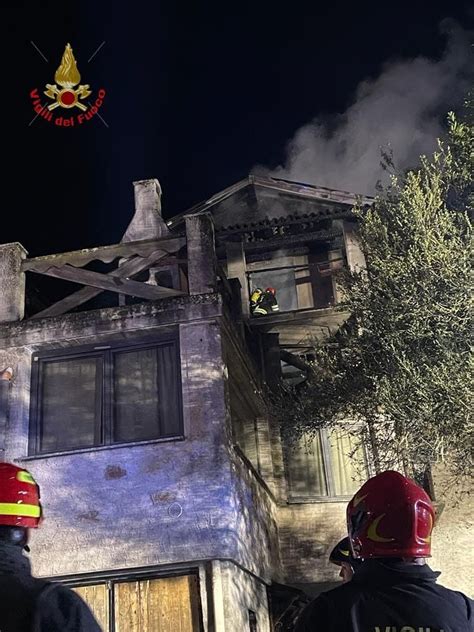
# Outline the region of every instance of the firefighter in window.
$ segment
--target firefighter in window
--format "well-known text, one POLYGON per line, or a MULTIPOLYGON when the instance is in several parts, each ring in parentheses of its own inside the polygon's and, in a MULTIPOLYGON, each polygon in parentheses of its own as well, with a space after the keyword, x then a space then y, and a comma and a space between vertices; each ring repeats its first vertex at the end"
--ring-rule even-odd
POLYGON ((279 311, 279 307, 276 296, 276 290, 271 287, 267 287, 263 292, 260 288, 256 288, 251 295, 250 304, 251 312, 252 316, 264 316, 279 311))

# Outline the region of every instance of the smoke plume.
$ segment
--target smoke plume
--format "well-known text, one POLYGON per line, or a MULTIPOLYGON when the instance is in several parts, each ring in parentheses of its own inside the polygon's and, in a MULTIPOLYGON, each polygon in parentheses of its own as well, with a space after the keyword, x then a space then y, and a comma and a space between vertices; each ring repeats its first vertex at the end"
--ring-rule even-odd
POLYGON ((436 61, 423 57, 386 63, 378 78, 364 80, 358 85, 353 102, 344 114, 325 120, 318 118, 299 129, 288 144, 286 162, 274 170, 258 167, 254 171, 276 177, 369 195, 373 194, 377 182, 385 180, 386 174, 381 166, 381 150, 391 150, 397 168, 404 169, 415 166, 420 155, 432 152, 436 146, 436 139, 442 135, 447 112, 459 106, 468 88, 472 53, 470 33, 451 21, 444 21, 440 27, 448 39, 442 58, 436 61))

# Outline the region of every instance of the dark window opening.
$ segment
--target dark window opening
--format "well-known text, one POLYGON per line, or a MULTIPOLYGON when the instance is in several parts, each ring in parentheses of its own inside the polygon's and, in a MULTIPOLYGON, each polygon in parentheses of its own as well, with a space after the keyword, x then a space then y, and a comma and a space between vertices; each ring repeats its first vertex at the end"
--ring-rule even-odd
POLYGON ((251 610, 248 610, 249 622, 249 632, 257 632, 258 628, 257 627, 257 617, 255 612, 251 610))
POLYGON ((101 349, 79 351, 62 355, 40 355, 34 358, 32 388, 30 442, 30 454, 40 454, 120 443, 149 440, 182 435, 181 383, 177 340, 172 339, 145 346, 109 347, 101 349))

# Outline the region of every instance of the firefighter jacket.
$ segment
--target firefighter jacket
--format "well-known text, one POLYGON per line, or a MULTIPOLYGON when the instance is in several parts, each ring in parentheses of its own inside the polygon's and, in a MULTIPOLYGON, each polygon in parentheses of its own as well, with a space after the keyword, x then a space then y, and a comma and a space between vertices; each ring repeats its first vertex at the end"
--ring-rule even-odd
POLYGON ((473 610, 474 602, 461 593, 450 590, 435 583, 439 573, 434 573, 427 565, 419 566, 398 561, 367 560, 359 568, 351 581, 320 595, 307 606, 299 618, 294 632, 474 632, 473 610))
POLYGON ((23 553, 21 547, 0 542, 0 632, 103 632, 87 606, 77 594, 64 585, 32 577, 29 560, 23 553))
POLYGON ((277 300, 274 294, 270 292, 263 292, 257 302, 255 306, 252 310, 252 315, 267 315, 279 311, 279 308, 277 300))

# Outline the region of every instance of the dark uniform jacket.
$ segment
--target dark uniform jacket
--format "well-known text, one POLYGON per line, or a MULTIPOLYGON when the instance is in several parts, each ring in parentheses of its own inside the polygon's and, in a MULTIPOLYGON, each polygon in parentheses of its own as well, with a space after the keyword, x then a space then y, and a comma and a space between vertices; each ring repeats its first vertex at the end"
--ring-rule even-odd
POLYGON ((427 565, 419 566, 396 561, 388 562, 370 560, 363 563, 350 582, 320 595, 307 606, 299 618, 294 632, 474 632, 473 608, 474 602, 464 595, 436 584, 439 573, 434 573, 427 565))
POLYGON ((266 315, 270 313, 279 311, 279 306, 276 298, 274 294, 270 292, 263 292, 261 296, 258 299, 254 307, 252 307, 252 315, 266 315))
POLYGON ((79 596, 66 586, 32 577, 30 567, 29 560, 23 555, 21 547, 0 543, 0 632, 101 632, 101 629, 87 606, 79 596))

